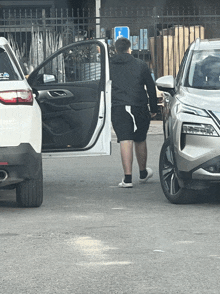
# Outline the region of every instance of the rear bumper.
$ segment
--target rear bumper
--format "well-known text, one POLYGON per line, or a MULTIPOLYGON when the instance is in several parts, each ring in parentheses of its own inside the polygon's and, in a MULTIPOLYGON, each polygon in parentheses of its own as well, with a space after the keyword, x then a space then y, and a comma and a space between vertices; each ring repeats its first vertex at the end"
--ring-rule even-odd
POLYGON ((0 182, 0 187, 2 187, 15 184, 27 179, 35 179, 41 166, 42 158, 41 153, 36 153, 36 152, 31 145, 27 143, 23 143, 18 146, 14 147, 0 147, 0 170, 4 171, 9 175, 6 179, 0 182))

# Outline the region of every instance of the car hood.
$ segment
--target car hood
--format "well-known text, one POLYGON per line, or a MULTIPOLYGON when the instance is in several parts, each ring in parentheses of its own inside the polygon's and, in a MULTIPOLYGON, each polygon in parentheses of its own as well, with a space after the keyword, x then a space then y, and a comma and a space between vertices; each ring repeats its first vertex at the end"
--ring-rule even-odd
POLYGON ((178 95, 178 98, 182 103, 193 106, 198 108, 198 107, 203 109, 220 112, 220 90, 206 90, 191 88, 182 87, 180 90, 180 95, 178 95))

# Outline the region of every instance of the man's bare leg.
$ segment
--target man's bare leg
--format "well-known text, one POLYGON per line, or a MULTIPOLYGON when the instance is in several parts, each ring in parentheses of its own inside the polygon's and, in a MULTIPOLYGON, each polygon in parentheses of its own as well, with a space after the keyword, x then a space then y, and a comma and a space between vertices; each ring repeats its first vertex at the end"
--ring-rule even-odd
POLYGON ((142 142, 135 142, 135 150, 137 161, 139 166, 139 170, 142 171, 146 170, 147 156, 147 147, 146 140, 142 142))
POLYGON ((140 174, 139 183, 146 183, 147 180, 153 176, 153 172, 151 168, 147 168, 147 147, 146 140, 142 142, 135 142, 135 150, 138 163, 139 167, 140 174))
POLYGON ((133 157, 133 141, 131 140, 120 141, 120 146, 121 154, 122 164, 125 176, 126 175, 132 175, 132 171, 133 157))

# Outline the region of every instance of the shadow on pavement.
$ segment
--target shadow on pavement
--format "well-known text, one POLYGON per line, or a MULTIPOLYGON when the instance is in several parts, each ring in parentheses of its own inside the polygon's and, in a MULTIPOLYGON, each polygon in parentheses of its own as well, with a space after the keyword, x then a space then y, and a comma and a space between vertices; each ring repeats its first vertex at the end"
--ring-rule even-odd
POLYGON ((16 201, 16 199, 15 190, 0 190, 0 209, 1 207, 16 208, 20 208, 16 201))

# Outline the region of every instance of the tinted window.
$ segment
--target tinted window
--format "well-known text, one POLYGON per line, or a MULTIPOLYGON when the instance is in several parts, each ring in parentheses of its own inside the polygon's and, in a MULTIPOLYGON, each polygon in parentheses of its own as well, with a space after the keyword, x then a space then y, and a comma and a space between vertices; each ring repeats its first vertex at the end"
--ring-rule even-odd
POLYGON ((6 51, 2 48, 0 48, 0 82, 5 81, 20 80, 21 78, 17 69, 9 57, 6 51))
POLYGON ((194 88, 205 89, 220 89, 220 50, 215 50, 211 51, 194 51, 187 75, 186 86, 194 88))

